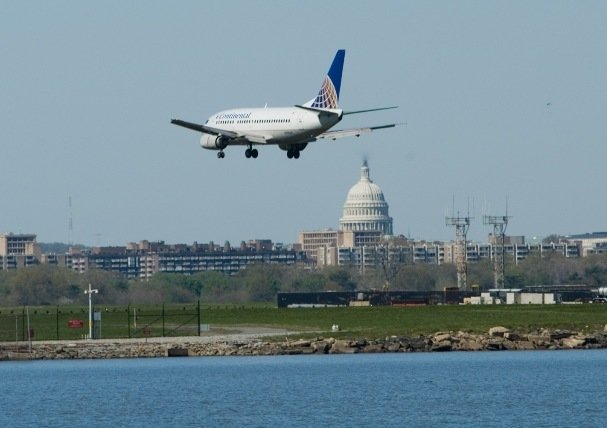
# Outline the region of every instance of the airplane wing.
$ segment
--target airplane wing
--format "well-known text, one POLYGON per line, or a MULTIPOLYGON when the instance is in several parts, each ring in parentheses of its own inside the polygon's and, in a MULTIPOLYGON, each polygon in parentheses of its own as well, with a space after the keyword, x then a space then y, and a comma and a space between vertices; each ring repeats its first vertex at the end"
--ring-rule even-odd
POLYGON ((232 131, 184 121, 177 119, 172 119, 171 123, 178 126, 204 133, 212 135, 221 135, 233 141, 230 144, 247 144, 251 143, 260 144, 266 144, 271 138, 265 135, 257 134, 244 134, 232 131))
POLYGON ((335 140, 338 138, 349 137, 354 136, 359 137, 360 135, 372 132, 374 130, 394 127, 398 124, 387 124, 387 125, 359 128, 354 128, 342 130, 328 131, 324 133, 317 136, 316 139, 330 139, 335 140))
POLYGON ((184 121, 176 119, 172 119, 171 123, 185 128, 208 134, 213 135, 220 135, 235 139, 241 136, 237 133, 232 131, 226 130, 221 129, 184 121))

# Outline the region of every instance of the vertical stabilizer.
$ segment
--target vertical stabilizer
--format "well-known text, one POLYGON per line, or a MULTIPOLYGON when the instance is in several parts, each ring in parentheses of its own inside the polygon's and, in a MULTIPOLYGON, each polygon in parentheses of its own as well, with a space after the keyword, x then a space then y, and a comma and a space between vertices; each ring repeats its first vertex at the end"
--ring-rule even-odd
POLYGON ((303 105, 307 107, 322 109, 339 109, 339 98, 342 74, 345 55, 345 50, 342 49, 337 51, 330 68, 316 97, 303 105))

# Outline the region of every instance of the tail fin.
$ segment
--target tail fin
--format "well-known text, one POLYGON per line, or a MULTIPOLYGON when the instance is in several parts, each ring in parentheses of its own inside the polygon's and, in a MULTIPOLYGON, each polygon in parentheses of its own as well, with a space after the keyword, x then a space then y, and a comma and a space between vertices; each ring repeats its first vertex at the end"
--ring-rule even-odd
POLYGON ((303 105, 307 107, 322 109, 339 109, 339 98, 342 74, 345 55, 345 50, 342 49, 337 51, 327 75, 325 78, 317 96, 303 105))

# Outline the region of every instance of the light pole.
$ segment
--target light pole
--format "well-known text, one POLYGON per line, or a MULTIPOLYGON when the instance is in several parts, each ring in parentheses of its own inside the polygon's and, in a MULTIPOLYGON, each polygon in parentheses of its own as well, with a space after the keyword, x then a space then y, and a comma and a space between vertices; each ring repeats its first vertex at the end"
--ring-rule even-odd
POLYGON ((91 289, 91 284, 89 282, 89 284, 88 290, 83 291, 85 292, 83 293, 88 294, 89 306, 89 334, 88 339, 90 340, 92 337, 92 326, 93 322, 92 315, 92 294, 96 294, 98 293, 98 289, 91 289))

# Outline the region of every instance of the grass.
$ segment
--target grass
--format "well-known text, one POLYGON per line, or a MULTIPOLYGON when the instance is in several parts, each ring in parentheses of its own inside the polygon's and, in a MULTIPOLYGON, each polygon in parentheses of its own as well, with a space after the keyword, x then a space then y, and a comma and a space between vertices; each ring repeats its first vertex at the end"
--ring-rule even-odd
POLYGON ((232 325, 236 324, 257 325, 286 328, 304 332, 328 332, 333 324, 339 325, 341 330, 340 336, 361 337, 382 337, 388 335, 412 335, 425 334, 441 331, 467 331, 477 333, 487 332, 489 328, 499 325, 518 331, 525 332, 541 328, 574 330, 581 331, 602 331, 607 321, 607 305, 520 305, 464 306, 448 305, 398 308, 388 307, 328 308, 269 309, 253 308, 238 310, 210 310, 203 314, 203 322, 211 324, 232 325))
MULTIPOLYGON (((433 333, 439 331, 467 331, 477 333, 487 332, 489 328, 500 325, 520 332, 526 332, 542 328, 582 331, 602 331, 607 323, 607 305, 501 305, 472 306, 450 305, 395 308, 391 307, 319 308, 279 309, 265 305, 201 305, 201 323, 222 328, 237 328, 241 326, 257 326, 281 328, 302 332, 302 336, 330 335, 340 337, 358 337, 375 338, 393 335, 413 335, 433 333), (333 324, 340 325, 340 333, 330 332, 333 324)), ((162 305, 130 307, 122 306, 110 306, 102 310, 102 338, 127 337, 197 335, 197 305, 185 305, 164 305, 164 323, 162 322, 162 305), (137 312, 137 325, 133 315, 137 312)), ((31 326, 35 331, 34 340, 78 339, 88 332, 88 307, 37 307, 29 309, 31 326), (80 329, 70 329, 67 325, 69 319, 82 319, 85 325, 80 329)), ((0 309, 0 341, 13 341, 25 331, 23 308, 0 309)))

